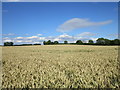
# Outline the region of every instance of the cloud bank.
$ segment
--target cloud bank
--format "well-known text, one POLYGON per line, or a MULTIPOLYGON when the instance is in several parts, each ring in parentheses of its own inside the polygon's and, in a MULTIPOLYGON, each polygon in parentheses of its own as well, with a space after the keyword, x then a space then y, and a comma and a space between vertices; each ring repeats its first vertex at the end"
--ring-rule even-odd
POLYGON ((78 34, 78 36, 83 37, 88 37, 97 35, 97 34, 89 32, 85 32, 78 34))
POLYGON ((25 43, 30 44, 41 43, 42 45, 43 41, 48 41, 49 40, 54 41, 58 41, 62 43, 66 40, 70 43, 74 43, 78 40, 83 40, 81 41, 86 42, 91 39, 94 41, 98 38, 93 38, 92 36, 96 35, 93 33, 87 32, 83 32, 83 33, 73 36, 66 34, 64 34, 56 36, 52 36, 44 37, 39 35, 43 35, 41 34, 37 35, 28 37, 13 37, 15 38, 8 37, 4 37, 3 39, 3 43, 6 42, 14 42, 14 44, 24 44, 25 43))
POLYGON ((88 19, 74 18, 71 19, 65 22, 57 28, 57 31, 62 32, 66 32, 71 31, 76 29, 88 27, 93 26, 99 26, 109 24, 113 21, 111 20, 99 22, 93 22, 88 19))

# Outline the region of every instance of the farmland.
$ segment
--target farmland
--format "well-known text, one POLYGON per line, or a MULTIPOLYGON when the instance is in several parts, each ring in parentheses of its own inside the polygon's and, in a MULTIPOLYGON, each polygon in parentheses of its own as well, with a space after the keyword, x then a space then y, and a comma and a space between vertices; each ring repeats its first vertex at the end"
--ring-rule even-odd
POLYGON ((118 58, 118 46, 95 46, 75 45, 43 45, 39 46, 21 46, 3 47, 2 50, 3 73, 2 78, 2 84, 3 88, 28 88, 26 87, 33 88, 114 88, 119 87, 120 83, 120 79, 118 73, 118 63, 119 65, 118 58))

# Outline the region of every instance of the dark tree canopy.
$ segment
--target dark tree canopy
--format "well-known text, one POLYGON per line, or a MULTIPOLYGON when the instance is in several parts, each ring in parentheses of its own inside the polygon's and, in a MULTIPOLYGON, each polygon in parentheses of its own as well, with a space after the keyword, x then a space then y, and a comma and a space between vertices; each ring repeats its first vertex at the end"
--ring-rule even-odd
POLYGON ((4 42, 4 46, 13 46, 13 42, 4 42))
POLYGON ((108 39, 103 39, 105 40, 105 44, 108 45, 110 44, 110 40, 108 39))
POLYGON ((82 44, 84 43, 80 40, 78 40, 77 39, 76 44, 82 44))
POLYGON ((42 45, 38 43, 34 43, 36 44, 32 44, 35 45, 42 45))
MULTIPOLYGON (((120 45, 120 39, 108 40, 110 39, 102 38, 98 38, 94 44, 93 40, 88 40, 88 43, 83 43, 82 40, 77 40, 76 43, 69 43, 70 44, 74 44, 75 46, 75 44, 82 45, 120 45)), ((60 45, 64 44, 68 44, 68 42, 68 41, 65 40, 63 43, 59 43, 58 41, 51 42, 51 40, 47 40, 49 41, 44 41, 43 44, 45 45, 49 45, 60 44, 60 45)))
POLYGON ((46 45, 46 41, 44 41, 43 44, 46 45))
POLYGON ((104 38, 99 38, 96 40, 96 44, 104 45, 105 43, 105 42, 104 38))
POLYGON ((59 42, 58 41, 54 41, 54 44, 58 44, 59 42))
POLYGON ((64 44, 68 44, 68 41, 64 41, 64 44))
POLYGON ((120 40, 118 39, 111 40, 103 38, 99 38, 96 40, 96 44, 103 45, 120 45, 120 40))
POLYGON ((89 40, 88 42, 89 44, 93 44, 94 43, 93 40, 89 40))
POLYGON ((43 44, 46 45, 51 45, 55 43, 51 42, 51 40, 47 40, 49 41, 44 41, 43 44))
POLYGON ((51 40, 48 40, 47 43, 49 46, 51 44, 51 40))
POLYGON ((115 45, 116 45, 120 44, 120 40, 118 39, 114 39, 113 41, 115 45))

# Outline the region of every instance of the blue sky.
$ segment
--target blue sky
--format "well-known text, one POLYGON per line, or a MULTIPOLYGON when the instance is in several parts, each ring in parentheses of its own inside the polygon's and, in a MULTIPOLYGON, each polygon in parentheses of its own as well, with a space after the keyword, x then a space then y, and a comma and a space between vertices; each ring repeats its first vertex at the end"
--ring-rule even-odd
POLYGON ((4 2, 119 2, 119 0, 1 0, 4 2))
POLYGON ((117 38, 118 28, 118 3, 116 2, 66 2, 36 2, 38 3, 32 2, 5 2, 2 4, 3 14, 2 22, 3 26, 3 42, 9 41, 13 41, 15 44, 28 43, 40 43, 44 41, 45 40, 49 40, 63 42, 64 40, 68 40, 68 42, 74 42, 79 39, 86 41, 90 39, 94 40, 94 42, 97 38, 102 37, 106 38, 113 39, 117 38))

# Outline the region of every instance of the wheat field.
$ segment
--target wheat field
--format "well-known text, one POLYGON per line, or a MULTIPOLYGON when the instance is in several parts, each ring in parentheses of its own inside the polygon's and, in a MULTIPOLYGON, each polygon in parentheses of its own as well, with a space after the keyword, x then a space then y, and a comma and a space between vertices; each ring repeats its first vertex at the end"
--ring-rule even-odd
POLYGON ((119 65, 118 58, 118 46, 98 46, 72 45, 43 45, 39 46, 18 46, 6 47, 2 47, 2 63, 3 61, 2 70, 2 87, 5 88, 118 88, 120 84, 120 80, 118 72, 119 67, 117 66, 119 65))

